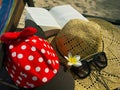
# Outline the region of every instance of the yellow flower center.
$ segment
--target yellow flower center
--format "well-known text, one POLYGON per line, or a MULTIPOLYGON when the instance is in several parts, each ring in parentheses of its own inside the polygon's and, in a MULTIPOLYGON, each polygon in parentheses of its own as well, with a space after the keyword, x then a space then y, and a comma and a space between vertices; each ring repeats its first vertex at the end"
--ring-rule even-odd
POLYGON ((69 62, 73 63, 74 64, 75 64, 77 60, 76 59, 75 57, 69 57, 69 62))

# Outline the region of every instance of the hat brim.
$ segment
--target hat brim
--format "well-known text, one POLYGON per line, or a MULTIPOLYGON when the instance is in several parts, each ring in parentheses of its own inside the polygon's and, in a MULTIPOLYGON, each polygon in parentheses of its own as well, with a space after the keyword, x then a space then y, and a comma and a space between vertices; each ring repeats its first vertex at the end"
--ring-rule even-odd
POLYGON ((44 39, 46 39, 45 33, 44 32, 41 27, 39 27, 36 23, 31 20, 27 19, 25 22, 25 28, 28 27, 32 27, 37 29, 37 31, 35 35, 36 35, 44 39))
POLYGON ((50 80, 50 81, 43 85, 34 89, 35 90, 74 90, 74 80, 72 76, 69 71, 64 71, 64 67, 60 65, 59 71, 58 72, 55 77, 50 80))
MULTIPOLYGON (((74 90, 74 80, 72 74, 71 75, 69 71, 64 71, 64 67, 60 65, 59 71, 58 72, 54 78, 53 78, 48 82, 41 86, 34 88, 28 90, 74 90)), ((6 82, 12 84, 10 85, 14 85, 14 84, 10 77, 5 69, 4 68, 0 74, 0 76, 4 79, 8 78, 7 79, 8 82, 6 82)), ((2 89, 17 90, 13 88, 5 85, 0 85, 0 88, 2 89)), ((22 90, 27 90, 29 89, 21 88, 19 89, 22 90)))
MULTIPOLYGON (((119 70, 120 66, 118 64, 120 61, 120 57, 119 59, 120 53, 120 29, 116 27, 110 23, 104 20, 95 18, 89 18, 89 20, 95 23, 96 23, 101 27, 102 37, 104 44, 104 50, 108 58, 108 66, 105 68, 99 73, 97 73, 92 70, 92 71, 88 77, 84 79, 80 79, 78 76, 73 73, 73 75, 75 83, 75 90, 89 90, 87 89, 92 90, 106 90, 106 88, 114 89, 118 87, 119 87, 120 79, 120 74, 119 70)), ((59 53, 59 51, 57 47, 55 42, 56 42, 55 38, 52 42, 52 44, 58 55, 62 63, 66 63, 64 58, 62 57, 65 56, 60 54, 62 53, 59 53)))

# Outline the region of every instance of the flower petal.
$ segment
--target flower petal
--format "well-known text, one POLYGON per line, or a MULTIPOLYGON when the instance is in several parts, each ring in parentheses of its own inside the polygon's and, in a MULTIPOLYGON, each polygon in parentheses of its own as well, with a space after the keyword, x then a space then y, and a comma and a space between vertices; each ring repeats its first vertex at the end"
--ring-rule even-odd
POLYGON ((66 56, 63 57, 68 60, 68 57, 66 56))
POLYGON ((80 60, 80 56, 78 55, 73 56, 75 57, 78 62, 80 60))
POLYGON ((78 67, 83 65, 82 64, 81 62, 77 62, 77 63, 72 66, 78 67))
POLYGON ((70 62, 66 63, 70 66, 74 65, 70 62))

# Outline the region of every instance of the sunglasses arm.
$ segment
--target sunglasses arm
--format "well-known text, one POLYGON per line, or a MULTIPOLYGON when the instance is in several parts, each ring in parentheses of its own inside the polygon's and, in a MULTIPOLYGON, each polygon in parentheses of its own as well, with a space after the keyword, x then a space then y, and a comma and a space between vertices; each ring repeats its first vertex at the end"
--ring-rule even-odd
POLYGON ((94 55, 98 54, 100 52, 95 53, 91 54, 80 60, 80 61, 87 60, 89 62, 92 60, 94 59, 92 59, 94 55))

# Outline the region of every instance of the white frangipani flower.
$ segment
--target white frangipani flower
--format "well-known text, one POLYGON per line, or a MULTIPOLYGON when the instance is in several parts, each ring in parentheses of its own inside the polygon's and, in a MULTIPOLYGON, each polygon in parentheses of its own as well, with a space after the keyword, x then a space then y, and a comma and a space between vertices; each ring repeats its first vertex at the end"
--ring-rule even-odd
POLYGON ((63 56, 67 59, 68 63, 66 63, 70 66, 72 66, 72 65, 76 67, 78 67, 82 65, 82 64, 80 60, 80 56, 78 55, 72 56, 72 55, 69 51, 68 56, 69 57, 65 56, 63 56))

